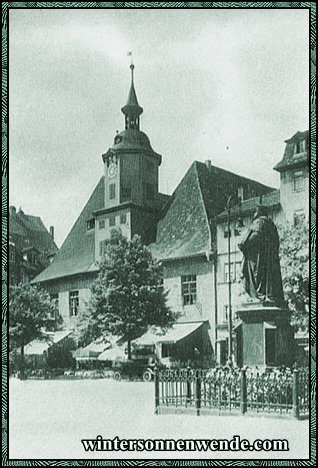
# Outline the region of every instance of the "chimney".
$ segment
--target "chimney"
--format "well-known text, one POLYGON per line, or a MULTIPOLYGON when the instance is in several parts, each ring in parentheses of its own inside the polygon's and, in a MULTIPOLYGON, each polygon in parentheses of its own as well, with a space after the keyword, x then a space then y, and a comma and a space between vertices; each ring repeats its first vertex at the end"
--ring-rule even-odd
POLYGON ((206 166, 209 171, 211 170, 211 160, 206 160, 205 163, 206 166))
POLYGON ((14 206, 10 206, 9 211, 11 216, 15 215, 16 213, 16 207, 14 206))
POLYGON ((53 240, 54 240, 54 226, 50 226, 49 230, 50 232, 50 234, 53 240))

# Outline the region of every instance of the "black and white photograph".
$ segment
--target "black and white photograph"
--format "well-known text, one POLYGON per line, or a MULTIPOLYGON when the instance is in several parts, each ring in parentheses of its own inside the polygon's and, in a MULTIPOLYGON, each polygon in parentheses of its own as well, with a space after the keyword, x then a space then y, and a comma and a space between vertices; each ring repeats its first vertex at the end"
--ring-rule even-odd
POLYGON ((7 459, 13 461, 42 460, 136 460, 247 460, 298 461, 311 459, 311 368, 315 356, 310 297, 310 233, 315 225, 316 193, 311 182, 311 146, 314 142, 310 130, 310 71, 315 59, 310 43, 311 9, 305 6, 280 8, 228 7, 194 8, 145 7, 141 4, 124 8, 103 3, 81 8, 45 6, 16 2, 7 10, 8 58, 8 173, 7 338, 8 392, 7 459))

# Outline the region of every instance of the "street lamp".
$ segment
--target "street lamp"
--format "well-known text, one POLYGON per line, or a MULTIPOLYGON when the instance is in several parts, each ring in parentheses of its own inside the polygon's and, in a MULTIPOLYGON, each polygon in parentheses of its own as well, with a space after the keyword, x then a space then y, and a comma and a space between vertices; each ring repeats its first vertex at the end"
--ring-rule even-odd
MULTIPOLYGON (((233 331, 232 316, 232 290, 231 267, 231 227, 230 222, 231 208, 231 204, 234 198, 237 200, 237 197, 233 195, 230 195, 227 201, 227 221, 228 257, 228 332, 229 336, 228 343, 228 358, 230 362, 232 362, 233 350, 232 329, 233 331)), ((238 222, 238 227, 242 227, 243 223, 242 219, 239 215, 238 222)), ((238 200, 239 207, 241 202, 240 196, 238 200)))

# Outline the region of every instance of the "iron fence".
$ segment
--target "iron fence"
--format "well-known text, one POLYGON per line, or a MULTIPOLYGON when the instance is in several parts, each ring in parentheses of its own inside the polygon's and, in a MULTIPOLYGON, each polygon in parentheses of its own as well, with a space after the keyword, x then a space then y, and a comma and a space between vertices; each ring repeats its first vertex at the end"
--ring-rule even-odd
POLYGON ((309 415, 309 378, 307 369, 297 369, 293 371, 286 370, 282 371, 274 370, 270 372, 256 372, 251 370, 199 369, 185 368, 187 369, 155 369, 155 401, 156 413, 158 414, 168 411, 195 411, 198 415, 206 413, 254 414, 302 417, 309 415))

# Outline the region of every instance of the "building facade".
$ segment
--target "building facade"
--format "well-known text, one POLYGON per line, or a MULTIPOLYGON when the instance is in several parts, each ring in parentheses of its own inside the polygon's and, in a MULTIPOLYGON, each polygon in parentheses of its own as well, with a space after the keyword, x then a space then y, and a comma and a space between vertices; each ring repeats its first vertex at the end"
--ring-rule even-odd
POLYGON ((240 229, 235 229, 229 234, 227 212, 223 212, 230 197, 234 200, 242 199, 238 209, 244 225, 248 225, 256 205, 260 200, 269 207, 275 222, 282 219, 299 219, 302 213, 308 217, 308 132, 299 133, 286 142, 286 149, 283 160, 274 167, 281 175, 281 190, 276 190, 255 181, 216 167, 209 160, 204 163, 195 160, 171 196, 159 192, 159 169, 162 157, 152 149, 149 139, 140 129, 140 117, 143 111, 138 102, 134 85, 134 66, 131 64, 131 85, 127 102, 123 109, 125 129, 115 136, 113 145, 102 155, 104 173, 57 255, 50 266, 33 280, 49 290, 59 303, 59 309, 66 328, 75 328, 81 310, 85 308, 90 297, 90 286, 98 271, 98 262, 102 257, 105 240, 109 238, 112 229, 117 229, 130 239, 136 234, 140 235, 143 242, 148 245, 154 257, 162 262, 164 288, 169 291, 167 304, 180 314, 180 323, 204 323, 202 330, 208 333, 213 356, 222 363, 226 358, 228 299, 228 275, 232 275, 233 304, 238 303, 240 291, 236 279, 239 275, 241 256, 237 248, 241 233, 240 229), (231 236, 231 267, 228 266, 228 235, 231 236), (296 187, 299 195, 291 199, 290 193, 296 187))
POLYGON ((29 282, 49 265, 58 249, 54 241, 54 229, 52 225, 49 232, 39 217, 25 214, 20 208, 17 212, 15 207, 11 206, 9 210, 9 255, 8 262, 9 284, 12 285, 29 282))

